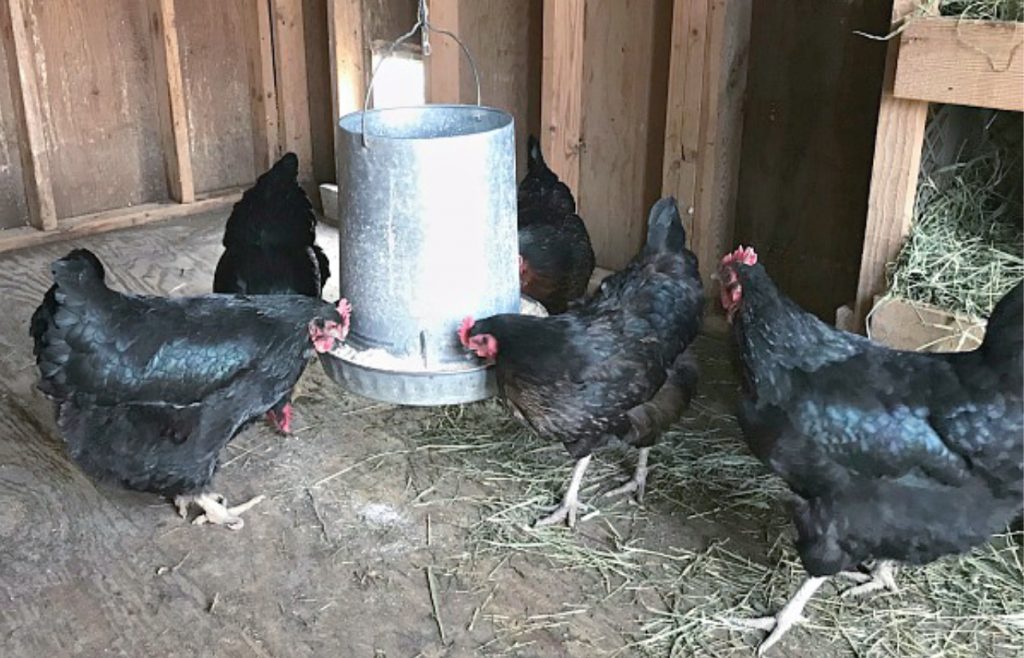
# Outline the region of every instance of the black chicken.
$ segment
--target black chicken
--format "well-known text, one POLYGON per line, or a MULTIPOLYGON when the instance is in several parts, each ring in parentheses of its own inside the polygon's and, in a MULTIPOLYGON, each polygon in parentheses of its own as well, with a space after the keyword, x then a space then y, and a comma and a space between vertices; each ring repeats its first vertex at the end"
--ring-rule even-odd
POLYGON ((722 304, 728 312, 742 365, 744 392, 738 419, 751 450, 787 483, 797 497, 794 518, 798 533, 797 550, 810 577, 777 616, 745 623, 771 632, 758 649, 763 654, 797 621, 806 602, 829 576, 858 569, 864 562, 876 561, 870 574, 854 572, 852 577, 862 583, 847 592, 854 595, 895 587, 891 560, 920 565, 982 543, 1020 514, 1024 483, 1024 403, 1022 399, 1024 300, 1020 283, 994 308, 982 347, 968 353, 924 353, 896 351, 831 327, 804 311, 778 291, 752 249, 740 249, 724 257, 719 271, 722 304))
POLYGON ((569 189, 546 164, 537 139, 531 135, 528 140, 528 172, 518 187, 518 228, 521 292, 543 304, 549 313, 560 313, 566 310, 568 303, 584 295, 595 266, 595 257, 587 230, 582 220, 576 213, 575 201, 569 189))
POLYGON ((648 451, 663 430, 677 418, 688 403, 698 376, 689 347, 699 331, 703 309, 703 293, 695 256, 685 247, 685 234, 674 199, 668 197, 655 204, 650 213, 647 242, 640 254, 623 270, 607 278, 597 292, 561 315, 542 318, 511 314, 475 321, 467 317, 459 331, 462 344, 480 357, 494 360, 500 394, 537 434, 562 441, 577 463, 562 504, 549 516, 538 521, 538 526, 567 521, 572 527, 579 507, 578 491, 593 450, 614 436, 640 448, 636 472, 632 479, 608 495, 632 492, 641 500, 645 487, 648 451))
POLYGON ((220 496, 205 491, 218 467, 218 453, 248 422, 266 412, 288 394, 314 352, 328 351, 347 336, 350 309, 344 299, 336 306, 307 296, 258 296, 212 295, 188 298, 166 298, 119 293, 105 286, 103 266, 91 252, 79 249, 52 264, 54 284, 31 319, 30 331, 41 377, 39 388, 55 403, 57 424, 72 457, 89 475, 130 488, 173 497, 183 517, 192 502, 206 512, 196 520, 241 528, 240 513, 254 502, 229 509, 220 496))
MULTIPOLYGON (((298 294, 319 298, 330 275, 329 261, 315 241, 317 221, 306 193, 298 183, 298 157, 293 153, 286 153, 272 168, 263 174, 234 207, 227 221, 223 242, 225 250, 218 263, 214 278, 213 291, 217 293, 266 294, 298 294)), ((268 412, 268 419, 281 433, 290 434, 292 413, 290 395, 268 412)))

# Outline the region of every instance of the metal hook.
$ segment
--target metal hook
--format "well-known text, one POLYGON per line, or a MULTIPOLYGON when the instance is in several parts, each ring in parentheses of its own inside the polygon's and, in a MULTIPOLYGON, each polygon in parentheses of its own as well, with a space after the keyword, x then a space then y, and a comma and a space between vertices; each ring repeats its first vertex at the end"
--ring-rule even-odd
POLYGON ((424 57, 430 56, 431 52, 429 37, 431 31, 440 33, 451 38, 457 43, 469 62, 473 72, 476 91, 476 105, 481 107, 481 86, 479 72, 475 61, 467 46, 453 33, 447 30, 433 27, 429 22, 427 0, 419 0, 417 21, 409 31, 391 43, 386 55, 379 60, 372 73, 364 99, 363 109, 361 115, 361 132, 363 148, 367 147, 366 117, 374 84, 380 68, 386 60, 392 57, 397 47, 413 36, 417 30, 421 30, 422 53, 424 57))

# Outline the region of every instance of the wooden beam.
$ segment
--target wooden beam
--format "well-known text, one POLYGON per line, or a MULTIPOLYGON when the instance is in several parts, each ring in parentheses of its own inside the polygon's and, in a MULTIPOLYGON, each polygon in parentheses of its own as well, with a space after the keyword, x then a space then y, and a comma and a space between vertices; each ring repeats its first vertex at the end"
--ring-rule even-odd
MULTIPOLYGON (((857 294, 852 314, 837 314, 837 323, 841 318, 848 330, 863 331, 865 318, 873 304, 874 297, 885 290, 885 265, 895 259, 910 228, 914 209, 928 109, 928 102, 896 98, 892 92, 901 41, 894 39, 889 42, 880 103, 864 240, 857 294)), ((898 26, 903 18, 916 9, 916 0, 895 0, 893 8, 893 27, 898 26)))
MULTIPOLYGON (((463 95, 463 90, 472 74, 460 48, 454 40, 447 36, 435 33, 430 36, 431 55, 425 58, 427 93, 427 102, 432 103, 475 103, 475 97, 471 99, 463 95)), ((460 35, 460 8, 461 0, 429 0, 429 21, 437 27, 460 35)))
POLYGON ((899 98, 1024 112, 1024 23, 983 20, 963 20, 955 18, 927 17, 910 21, 901 34, 892 95, 899 98))
POLYGON ((30 224, 36 230, 51 231, 57 228, 57 221, 48 154, 44 136, 40 97, 36 75, 36 60, 37 52, 33 46, 27 22, 30 17, 23 0, 1 0, 0 5, 0 18, 7 57, 9 81, 18 134, 18 146, 20 153, 30 224))
POLYGON ((65 240, 75 239, 106 232, 121 229, 208 212, 226 211, 240 199, 242 194, 240 190, 224 194, 199 198, 192 203, 186 204, 170 202, 166 203, 152 203, 101 212, 62 220, 58 229, 44 232, 31 228, 14 228, 0 231, 0 252, 15 250, 65 240))
POLYGON ((583 127, 582 116, 584 73, 583 51, 584 47, 586 0, 544 0, 541 118, 541 143, 548 165, 574 193, 579 194, 580 169, 583 149, 583 127))
POLYGON ((676 197, 688 229, 692 230, 692 216, 696 195, 701 122, 701 109, 704 98, 703 77, 706 53, 708 6, 706 0, 674 0, 672 27, 662 186, 663 195, 676 197))
POLYGON ((283 151, 295 152, 299 161, 299 180, 307 183, 312 180, 312 145, 310 117, 302 0, 272 0, 274 22, 273 33, 274 62, 276 75, 280 142, 283 151))
POLYGON ((248 66, 250 78, 251 105, 255 174, 258 175, 268 169, 280 157, 279 124, 275 77, 270 0, 251 0, 251 10, 247 12, 247 31, 246 46, 248 50, 248 66))
POLYGON ((751 0, 708 0, 706 49, 703 65, 703 98, 700 109, 700 134, 698 145, 696 183, 691 241, 693 251, 697 255, 705 285, 709 285, 719 259, 732 245, 735 221, 736 192, 738 184, 743 120, 743 100, 745 92, 752 6, 751 0))
POLYGON ((327 0, 332 112, 334 134, 337 135, 337 122, 340 117, 362 109, 366 91, 369 49, 365 39, 365 33, 363 23, 363 0, 327 0))
POLYGON ((161 117, 161 130, 170 197, 181 203, 190 203, 196 200, 189 141, 189 131, 175 16, 174 0, 151 0, 152 24, 155 63, 154 70, 161 117))

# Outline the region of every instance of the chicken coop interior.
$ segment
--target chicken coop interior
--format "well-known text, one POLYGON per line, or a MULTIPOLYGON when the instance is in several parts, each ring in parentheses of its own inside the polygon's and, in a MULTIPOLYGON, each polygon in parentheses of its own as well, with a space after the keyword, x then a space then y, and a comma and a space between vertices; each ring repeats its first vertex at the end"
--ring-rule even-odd
POLYGON ((1024 448, 1021 285, 1024 260, 1024 4, 1015 0, 229 0, 0 0, 0 503, 0 656, 465 657, 725 656, 1010 658, 1024 653, 1024 448))

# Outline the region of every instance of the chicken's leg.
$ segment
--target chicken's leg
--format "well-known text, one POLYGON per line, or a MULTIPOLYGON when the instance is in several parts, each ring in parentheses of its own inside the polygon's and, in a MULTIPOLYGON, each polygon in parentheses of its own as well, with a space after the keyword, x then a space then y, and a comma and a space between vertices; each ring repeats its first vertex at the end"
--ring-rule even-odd
POLYGON ((198 525, 209 523, 225 526, 232 530, 238 530, 244 526, 244 522, 240 515, 263 500, 263 495, 257 496, 244 503, 230 508, 226 506, 226 500, 222 495, 214 493, 205 493, 196 495, 180 495, 176 497, 174 503, 180 516, 186 519, 190 505, 194 504, 202 509, 204 513, 196 517, 191 523, 198 525))
POLYGON ((898 593, 899 589, 895 581, 895 563, 887 560, 878 560, 868 573, 854 572, 842 572, 837 575, 861 583, 846 590, 841 594, 841 598, 857 597, 883 589, 893 593, 898 593))
POLYGON ((636 469, 632 478, 621 486, 603 494, 606 497, 612 497, 635 492, 634 498, 637 503, 642 503, 645 490, 645 486, 648 469, 647 464, 650 447, 639 448, 636 469))
POLYGON ((763 656, 791 627, 805 620, 802 614, 803 609, 816 591, 825 581, 828 577, 809 577, 801 586, 785 606, 774 616, 750 619, 729 619, 724 621, 732 625, 768 631, 769 635, 761 642, 756 651, 758 657, 763 656))
POLYGON ((590 462, 592 456, 588 455, 579 459, 576 464, 567 490, 561 504, 549 515, 537 520, 534 524, 535 527, 550 525, 566 521, 570 528, 575 526, 577 510, 582 506, 577 497, 584 474, 590 462))

